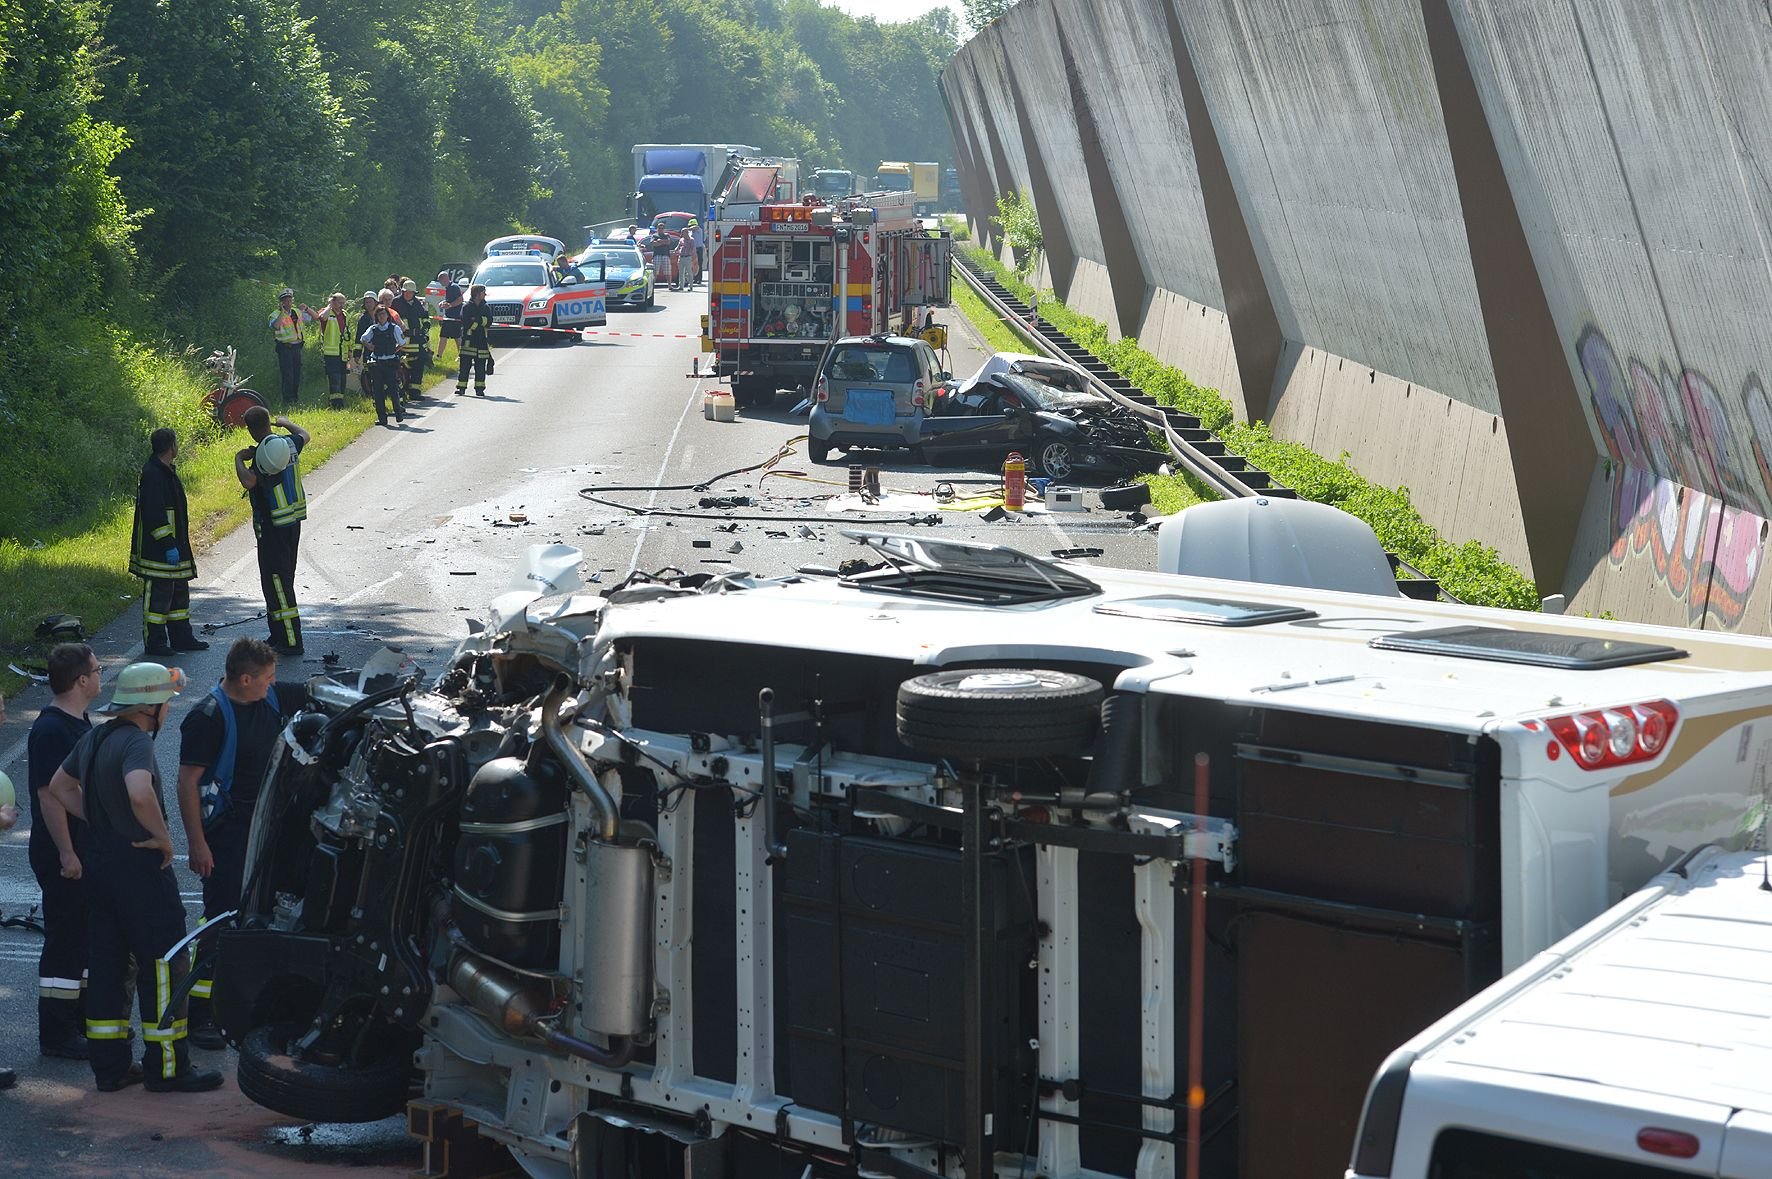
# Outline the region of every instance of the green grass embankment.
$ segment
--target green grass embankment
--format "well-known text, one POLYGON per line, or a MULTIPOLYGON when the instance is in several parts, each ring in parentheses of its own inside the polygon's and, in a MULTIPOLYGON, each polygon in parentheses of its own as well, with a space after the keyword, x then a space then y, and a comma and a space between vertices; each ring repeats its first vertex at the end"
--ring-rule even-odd
MULTIPOLYGON (((1045 291, 1038 300, 1041 316, 1160 402, 1194 415, 1232 450, 1304 498, 1342 508, 1371 525, 1383 546, 1440 583, 1451 595, 1474 604, 1529 610, 1541 608, 1537 589, 1528 577, 1502 560, 1493 548, 1473 540, 1459 544, 1441 537, 1413 506, 1407 487, 1384 487, 1363 477, 1348 464, 1346 453, 1333 462, 1295 442, 1276 438, 1266 422, 1238 423, 1230 403, 1218 390, 1193 383, 1184 373, 1140 348, 1134 338, 1111 339, 1105 325, 1069 308, 1045 291)), ((1186 476, 1146 476, 1156 508, 1167 514, 1203 500, 1203 488, 1186 476)), ((985 268, 1024 301, 1034 294, 1028 283, 983 249, 960 247, 967 257, 985 268)), ((973 319, 964 302, 968 297, 982 309, 984 305, 967 289, 955 302, 973 319)))

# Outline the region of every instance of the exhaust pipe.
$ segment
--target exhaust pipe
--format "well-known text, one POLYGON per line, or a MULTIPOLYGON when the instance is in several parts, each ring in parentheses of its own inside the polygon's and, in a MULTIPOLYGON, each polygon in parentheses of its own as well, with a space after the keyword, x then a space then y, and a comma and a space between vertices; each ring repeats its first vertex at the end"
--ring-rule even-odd
POLYGON ((572 686, 571 678, 563 674, 557 677, 542 704, 541 724, 544 741, 550 750, 558 757, 571 781, 589 796, 596 814, 599 837, 604 843, 615 843, 617 836, 619 816, 616 804, 577 749, 573 747, 561 728, 558 713, 572 686))
POLYGON ((555 1030, 544 1022, 552 998, 538 980, 527 980, 465 952, 457 952, 448 971, 449 986, 508 1035, 540 1038, 549 1048, 609 1069, 621 1068, 634 1058, 634 1042, 630 1037, 611 1037, 610 1048, 604 1049, 582 1039, 555 1030))

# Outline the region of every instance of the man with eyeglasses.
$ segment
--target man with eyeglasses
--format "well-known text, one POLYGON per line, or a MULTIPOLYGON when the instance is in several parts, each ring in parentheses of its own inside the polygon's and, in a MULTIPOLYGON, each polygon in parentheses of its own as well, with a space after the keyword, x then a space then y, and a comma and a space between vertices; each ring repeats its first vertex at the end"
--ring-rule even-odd
MULTIPOLYGON (((101 691, 101 667, 90 646, 83 643, 61 643, 51 650, 46 664, 53 700, 37 715, 28 736, 28 793, 32 814, 28 856, 42 894, 42 916, 45 933, 39 964, 38 1026, 41 1054, 84 1061, 89 1052, 84 1033, 87 948, 87 890, 84 880, 63 878, 58 850, 38 795, 91 725, 85 712, 101 691)), ((69 816, 70 838, 77 851, 84 844, 84 823, 69 816)))

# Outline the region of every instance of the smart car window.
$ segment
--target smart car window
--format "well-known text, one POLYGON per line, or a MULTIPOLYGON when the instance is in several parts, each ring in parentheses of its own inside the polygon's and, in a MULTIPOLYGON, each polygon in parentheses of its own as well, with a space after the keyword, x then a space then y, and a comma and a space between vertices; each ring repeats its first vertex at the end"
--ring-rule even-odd
POLYGON ((886 369, 888 356, 885 350, 850 347, 837 350, 830 361, 830 373, 837 380, 873 380, 886 379, 883 375, 886 369))
POLYGON ((911 354, 905 350, 889 352, 883 379, 892 382, 910 382, 917 379, 916 368, 911 354))
POLYGON ((523 262, 499 262, 485 265, 475 274, 474 283, 488 286, 532 286, 543 285, 546 281, 545 269, 539 264, 523 262))

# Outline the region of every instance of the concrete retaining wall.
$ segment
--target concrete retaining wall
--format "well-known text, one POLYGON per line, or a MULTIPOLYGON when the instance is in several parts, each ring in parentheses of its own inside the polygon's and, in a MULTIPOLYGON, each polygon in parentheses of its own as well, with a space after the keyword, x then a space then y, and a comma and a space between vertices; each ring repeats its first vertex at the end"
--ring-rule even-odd
POLYGON ((1772 508, 1772 340, 1763 325, 1772 293, 1772 72, 1772 24, 1758 0, 1665 4, 1604 0, 1025 0, 963 49, 943 79, 971 217, 981 222, 998 192, 1032 194, 1050 247, 1051 285, 1070 302, 1229 396, 1238 409, 1383 483, 1406 485, 1426 518, 1453 540, 1482 539, 1581 609, 1649 620, 1772 631, 1772 588, 1757 584, 1772 508))

